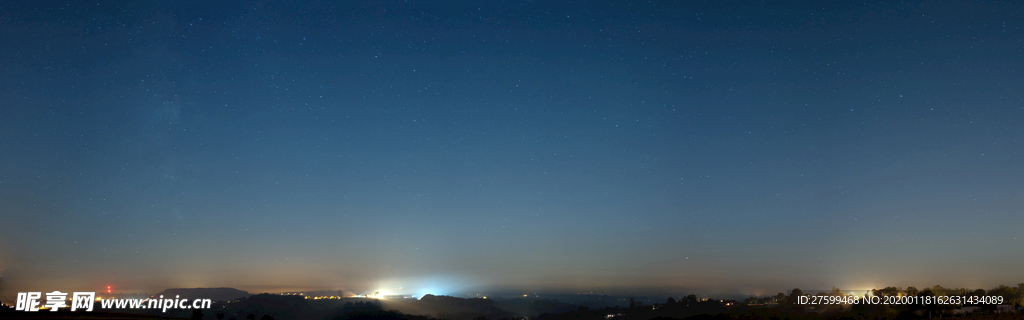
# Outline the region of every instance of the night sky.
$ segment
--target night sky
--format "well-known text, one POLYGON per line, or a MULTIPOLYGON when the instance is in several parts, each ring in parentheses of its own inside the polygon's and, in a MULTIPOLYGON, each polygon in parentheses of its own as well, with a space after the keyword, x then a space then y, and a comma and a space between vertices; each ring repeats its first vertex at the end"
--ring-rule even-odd
POLYGON ((807 289, 931 286, 986 288, 1024 281, 1024 16, 1021 2, 930 1, 897 3, 743 2, 394 1, 284 2, 59 2, 39 3, 0 4, 0 297, 23 291, 102 291, 108 284, 123 292, 154 292, 173 287, 232 287, 253 292, 319 289, 446 294, 481 291, 633 293, 638 292, 773 294, 797 287, 807 289))

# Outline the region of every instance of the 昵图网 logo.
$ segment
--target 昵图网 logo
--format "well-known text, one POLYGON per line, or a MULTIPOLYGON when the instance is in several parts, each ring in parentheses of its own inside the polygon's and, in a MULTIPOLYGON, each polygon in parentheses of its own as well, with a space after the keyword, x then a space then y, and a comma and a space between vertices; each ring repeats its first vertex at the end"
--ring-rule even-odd
MULTIPOLYGON (((69 307, 66 303, 68 294, 67 292, 54 291, 46 294, 46 300, 41 302, 42 292, 19 292, 17 296, 16 310, 21 311, 36 312, 41 308, 48 308, 52 313, 61 308, 69 307)), ((95 292, 73 292, 69 310, 74 311, 82 309, 92 312, 95 300, 95 292)))
MULTIPOLYGON (((43 293, 39 292, 18 292, 15 311, 37 312, 45 308, 54 313, 61 308, 70 308, 70 311, 84 310, 88 312, 93 311, 96 298, 96 292, 74 292, 69 304, 67 292, 54 291, 49 293, 45 293, 46 299, 42 301, 43 293)), ((165 299, 162 294, 159 298, 137 299, 100 299, 102 309, 161 309, 162 313, 169 309, 210 309, 212 304, 211 299, 196 299, 192 300, 182 299, 178 295, 173 299, 165 299)))

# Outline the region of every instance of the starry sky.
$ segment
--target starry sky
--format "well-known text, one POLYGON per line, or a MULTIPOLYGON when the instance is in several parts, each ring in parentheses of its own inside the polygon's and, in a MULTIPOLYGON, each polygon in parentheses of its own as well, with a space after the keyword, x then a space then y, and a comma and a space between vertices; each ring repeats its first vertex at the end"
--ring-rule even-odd
POLYGON ((823 4, 818 1, 441 1, 176 1, 166 2, 55 1, 0 4, 0 297, 23 291, 100 291, 110 284, 122 292, 154 292, 173 287, 233 287, 254 292, 319 289, 447 294, 485 290, 622 293, 651 292, 773 294, 797 287, 807 289, 931 286, 986 288, 1019 282, 1024 263, 1024 18, 1020 2, 915 1, 823 4))

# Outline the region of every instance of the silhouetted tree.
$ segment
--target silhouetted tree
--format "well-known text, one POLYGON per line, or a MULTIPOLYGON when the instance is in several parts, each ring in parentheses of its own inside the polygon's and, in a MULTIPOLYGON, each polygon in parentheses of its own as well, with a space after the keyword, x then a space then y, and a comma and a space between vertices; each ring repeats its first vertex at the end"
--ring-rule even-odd
MULTIPOLYGON (((933 303, 921 303, 925 300, 920 298, 918 306, 923 311, 927 312, 926 317, 930 317, 932 312, 937 311, 937 304, 933 303)), ((936 296, 933 291, 929 288, 925 288, 925 289, 921 291, 918 295, 918 297, 934 297, 936 296)))
POLYGON ((899 291, 899 289, 895 287, 886 287, 882 289, 873 289, 872 291, 873 295, 878 296, 896 296, 899 291))
POLYGON ((217 312, 219 313, 216 313, 216 318, 219 320, 221 320, 225 318, 225 314, 221 312, 217 312))
POLYGON ((787 304, 792 305, 796 305, 798 302, 798 297, 803 296, 803 292, 799 289, 795 288, 791 291, 790 295, 787 300, 787 304))
POLYGON ((1014 304, 1014 300, 1018 296, 1014 288, 1003 285, 999 285, 999 286, 988 291, 988 296, 998 296, 1003 298, 1003 304, 1014 304))
POLYGON ((980 297, 985 296, 986 293, 985 290, 981 289, 977 289, 972 292, 971 295, 980 297))
POLYGON ((191 320, 202 320, 204 315, 200 309, 194 309, 191 316, 191 320))
POLYGON ((786 296, 785 294, 780 292, 776 295, 775 300, 776 303, 781 305, 786 303, 786 296))
POLYGON ((676 302, 676 300, 672 297, 668 297, 667 302, 666 300, 666 305, 670 306, 675 304, 676 302))
POLYGON ((698 302, 698 301, 697 297, 693 294, 692 294, 685 296, 685 303, 692 305, 698 302))
POLYGON ((1019 283, 1017 286, 1017 297, 1015 300, 1014 304, 1018 306, 1018 307, 1023 306, 1024 306, 1024 283, 1019 283))
POLYGON ((264 314, 260 319, 261 320, 274 320, 274 318, 268 314, 264 314))
POLYGON ((246 319, 251 320, 255 320, 255 318, 256 318, 254 314, 251 313, 246 316, 246 319))
POLYGON ((919 292, 917 288, 912 286, 910 286, 906 288, 906 292, 907 296, 917 296, 919 292))

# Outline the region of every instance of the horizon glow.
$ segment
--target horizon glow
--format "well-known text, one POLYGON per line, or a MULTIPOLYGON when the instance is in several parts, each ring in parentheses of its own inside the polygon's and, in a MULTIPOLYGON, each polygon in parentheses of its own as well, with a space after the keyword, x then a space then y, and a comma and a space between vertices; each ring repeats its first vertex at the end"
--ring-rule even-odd
POLYGON ((0 81, 0 301, 23 291, 70 291, 157 292, 170 288, 230 287, 254 293, 331 289, 370 294, 381 289, 403 295, 483 293, 577 293, 728 296, 771 295, 795 288, 955 287, 986 288, 1020 283, 1024 262, 1023 214, 1024 202, 1024 54, 1019 49, 1019 6, 994 3, 764 4, 592 2, 585 6, 558 2, 434 3, 349 2, 290 6, 229 1, 205 3, 9 3, 0 48, 4 76, 0 81))

